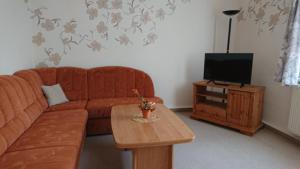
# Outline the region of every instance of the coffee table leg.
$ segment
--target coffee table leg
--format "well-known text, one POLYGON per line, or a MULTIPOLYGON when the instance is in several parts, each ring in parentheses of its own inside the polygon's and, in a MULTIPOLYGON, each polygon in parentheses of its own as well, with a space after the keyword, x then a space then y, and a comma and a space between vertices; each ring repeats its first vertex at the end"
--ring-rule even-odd
POLYGON ((173 167, 173 146, 171 145, 167 146, 155 147, 145 148, 133 149, 133 169, 172 169, 173 167))

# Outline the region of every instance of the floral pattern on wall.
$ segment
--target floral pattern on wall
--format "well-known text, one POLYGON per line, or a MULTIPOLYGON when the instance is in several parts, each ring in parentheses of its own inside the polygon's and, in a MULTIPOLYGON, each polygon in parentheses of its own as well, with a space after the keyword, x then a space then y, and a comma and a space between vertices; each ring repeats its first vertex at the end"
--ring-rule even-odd
POLYGON ((122 46, 127 46, 137 44, 142 44, 144 47, 155 43, 159 37, 156 31, 158 24, 166 19, 166 17, 174 14, 178 5, 190 3, 192 0, 164 0, 154 3, 154 0, 82 0, 82 6, 86 16, 86 20, 94 24, 87 32, 79 32, 77 27, 84 26, 75 19, 67 20, 62 17, 52 17, 45 14, 52 9, 45 7, 32 8, 30 4, 30 0, 24 0, 27 5, 28 3, 28 10, 31 14, 31 19, 34 23, 38 31, 32 36, 32 43, 38 47, 43 49, 45 54, 44 60, 38 63, 37 67, 58 66, 65 55, 66 56, 75 46, 83 45, 95 52, 100 52, 106 48, 106 44, 110 41, 118 44, 122 46), (47 37, 51 37, 52 42, 52 38, 56 38, 57 44, 61 43, 61 48, 55 49, 47 46, 47 37), (133 38, 136 34, 141 39, 133 38))
POLYGON ((238 21, 240 22, 248 20, 254 21, 256 24, 258 29, 257 32, 259 36, 261 32, 269 31, 273 31, 278 25, 282 24, 286 24, 288 20, 288 16, 290 9, 290 4, 288 0, 249 0, 249 3, 247 7, 242 9, 239 15, 238 16, 238 21))

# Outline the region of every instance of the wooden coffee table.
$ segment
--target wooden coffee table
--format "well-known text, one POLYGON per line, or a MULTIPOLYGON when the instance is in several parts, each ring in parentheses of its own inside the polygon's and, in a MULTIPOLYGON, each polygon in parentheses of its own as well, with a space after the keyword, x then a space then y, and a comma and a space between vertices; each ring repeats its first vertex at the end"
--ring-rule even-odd
POLYGON ((163 105, 159 104, 156 106, 156 110, 152 113, 156 113, 159 117, 159 120, 151 123, 142 123, 136 122, 132 120, 133 115, 140 112, 138 105, 124 105, 116 106, 112 108, 111 120, 112 125, 113 135, 117 148, 123 149, 127 149, 132 150, 133 154, 133 169, 173 169, 173 145, 176 144, 190 142, 194 140, 195 136, 191 129, 184 124, 174 113, 163 105))

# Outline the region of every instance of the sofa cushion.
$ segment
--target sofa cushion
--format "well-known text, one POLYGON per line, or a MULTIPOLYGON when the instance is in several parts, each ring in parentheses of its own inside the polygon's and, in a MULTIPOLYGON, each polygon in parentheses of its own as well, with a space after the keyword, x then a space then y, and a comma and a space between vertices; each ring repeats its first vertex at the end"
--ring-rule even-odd
POLYGON ((37 98, 37 100, 41 106, 44 111, 48 106, 48 104, 43 92, 41 88, 41 87, 43 84, 42 80, 37 72, 36 72, 32 70, 23 70, 15 73, 14 75, 18 76, 26 80, 29 84, 35 94, 35 95, 37 98))
MULTIPOLYGON (((129 104, 136 104, 140 103, 139 99, 134 97, 127 97, 125 98, 119 98, 101 99, 96 99, 88 101, 87 108, 87 109, 89 113, 88 115, 90 119, 93 118, 103 118, 110 117, 111 113, 111 108, 116 105, 129 104)), ((157 97, 152 97, 154 98, 145 98, 148 100, 157 103, 162 103, 162 101, 161 99, 157 97)))
POLYGON ((34 71, 36 71, 39 75, 42 80, 42 81, 44 85, 48 85, 48 86, 57 84, 57 78, 56 74, 57 68, 37 68, 39 69, 34 69, 34 71))
POLYGON ((56 82, 61 85, 67 97, 70 101, 87 100, 88 98, 87 78, 87 71, 86 69, 70 67, 60 67, 62 68, 57 68, 57 80, 56 82))
POLYGON ((66 103, 65 103, 52 106, 48 107, 48 110, 47 108, 46 112, 53 111, 71 110, 80 109, 85 109, 87 104, 87 101, 71 101, 66 103))
POLYGON ((39 103, 33 91, 28 82, 21 78, 16 76, 0 76, 0 156, 24 133, 41 114, 43 110, 42 106, 39 103))
POLYGON ((135 69, 123 67, 99 67, 101 68, 96 68, 88 70, 88 80, 89 98, 90 100, 95 99, 115 98, 124 97, 135 97, 131 89, 138 89, 141 94, 146 97, 154 97, 154 90, 153 83, 149 75, 141 71, 135 69))
POLYGON ((84 110, 70 110, 66 111, 58 111, 46 113, 42 114, 38 120, 32 125, 32 127, 25 132, 8 150, 8 152, 15 151, 48 147, 55 146, 75 146, 80 147, 85 133, 85 127, 87 119, 87 112, 84 110))
POLYGON ((76 147, 70 146, 66 146, 64 147, 51 147, 36 149, 32 149, 23 151, 19 151, 6 153, 1 157, 0 158, 0 168, 3 169, 75 169, 77 165, 77 160, 79 153, 80 153, 78 148, 76 147))

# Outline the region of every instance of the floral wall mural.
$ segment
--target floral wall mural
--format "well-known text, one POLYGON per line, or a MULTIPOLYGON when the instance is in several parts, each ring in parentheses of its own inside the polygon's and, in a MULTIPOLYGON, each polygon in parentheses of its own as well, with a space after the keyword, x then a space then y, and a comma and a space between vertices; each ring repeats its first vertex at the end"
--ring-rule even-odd
POLYGON ((146 46, 155 43, 159 36, 156 32, 157 27, 159 23, 165 20, 167 16, 173 15, 178 5, 190 3, 192 0, 165 0, 156 2, 152 0, 82 0, 82 7, 87 20, 92 24, 87 31, 79 31, 78 27, 84 27, 85 25, 79 22, 76 18, 68 19, 61 17, 53 17, 48 14, 52 9, 45 6, 34 7, 31 4, 31 0, 24 0, 28 7, 28 11, 31 13, 31 20, 33 21, 37 31, 32 37, 32 43, 38 47, 44 50, 45 57, 36 67, 56 66, 59 65, 64 56, 68 54, 75 46, 83 45, 95 52, 100 52, 107 49, 106 45, 109 41, 124 46, 139 44, 146 46), (56 43, 61 43, 60 48, 54 48, 47 46, 47 37, 56 38, 56 43), (137 35, 140 38, 130 38, 137 35))
POLYGON ((288 19, 288 15, 290 10, 290 1, 288 0, 249 0, 249 3, 247 7, 243 8, 241 12, 238 17, 238 21, 240 22, 248 20, 254 21, 256 23, 257 27, 257 32, 259 36, 261 32, 269 31, 273 31, 278 25, 282 24, 286 24, 288 19))

